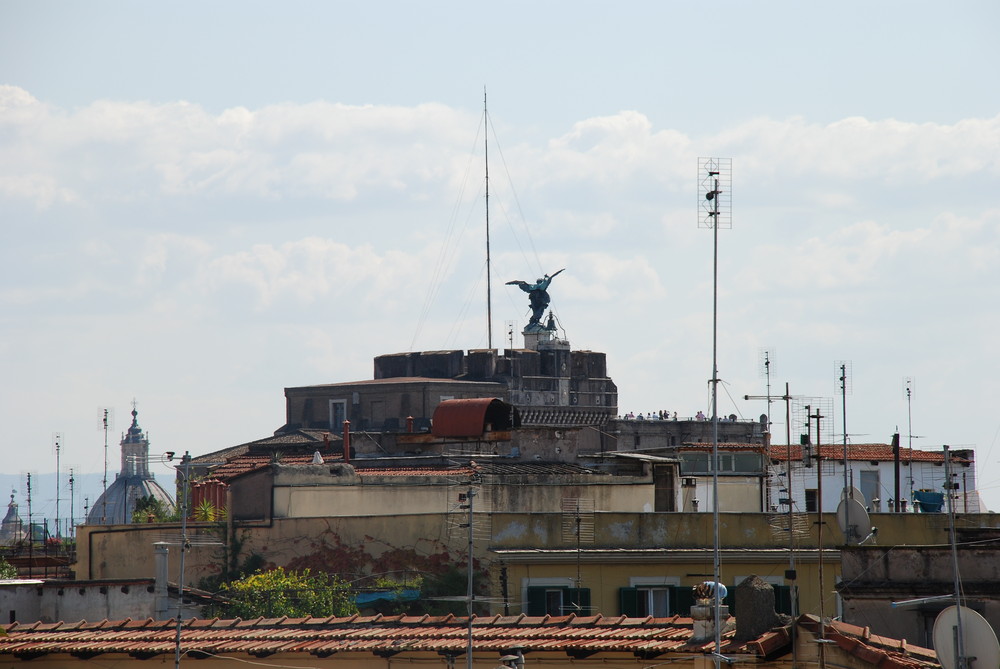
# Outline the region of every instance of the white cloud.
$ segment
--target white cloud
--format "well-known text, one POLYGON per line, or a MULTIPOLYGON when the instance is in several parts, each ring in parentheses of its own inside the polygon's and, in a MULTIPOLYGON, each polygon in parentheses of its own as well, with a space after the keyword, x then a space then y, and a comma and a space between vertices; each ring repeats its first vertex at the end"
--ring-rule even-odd
MULTIPOLYGON (((101 101, 73 110, 44 105, 19 87, 0 87, 0 207, 13 214, 5 224, 2 363, 10 379, 28 379, 24 397, 39 398, 65 378, 60 404, 98 404, 86 380, 131 396, 139 385, 163 399, 194 395, 211 407, 214 394, 226 394, 225 407, 238 406, 245 389, 271 394, 279 415, 281 386, 364 378, 374 355, 416 347, 484 346, 485 313, 482 147, 476 116, 436 104, 412 106, 354 106, 322 102, 209 111, 195 104, 101 101)), ((711 235, 696 228, 696 157, 706 155, 734 156, 736 223, 720 239, 721 350, 726 378, 753 379, 758 346, 778 345, 802 393, 829 393, 825 359, 852 358, 880 375, 927 374, 968 382, 961 369, 991 364, 1000 278, 1000 214, 988 185, 996 180, 1000 119, 970 119, 949 125, 854 118, 823 124, 800 118, 750 120, 701 139, 655 124, 638 110, 580 120, 556 137, 527 140, 508 127, 500 166, 491 161, 494 326, 499 341, 503 322, 525 319, 526 296, 501 282, 567 267, 552 285, 552 305, 576 347, 607 351, 624 410, 704 410, 712 311, 711 235)), ((153 425, 171 445, 204 434, 194 450, 214 448, 228 437, 219 423, 247 421, 263 434, 276 428, 272 414, 262 421, 252 416, 210 416, 182 429, 153 425)), ((53 420, 25 402, 4 411, 10 439, 24 442, 40 422, 53 420)), ((899 418, 872 410, 856 419, 879 435, 899 418)), ((964 410, 986 416, 992 407, 978 400, 964 410)), ((865 405, 889 406, 886 396, 872 393, 865 405)))

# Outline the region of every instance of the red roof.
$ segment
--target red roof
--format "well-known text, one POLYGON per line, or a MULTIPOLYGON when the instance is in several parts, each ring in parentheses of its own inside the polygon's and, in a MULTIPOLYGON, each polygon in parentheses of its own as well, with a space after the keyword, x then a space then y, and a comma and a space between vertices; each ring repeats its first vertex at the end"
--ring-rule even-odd
MULTIPOLYGON (((187 657, 202 657, 223 654, 260 657, 279 653, 304 658, 310 656, 327 657, 337 653, 369 653, 383 656, 387 653, 462 654, 467 646, 467 619, 450 616, 355 616, 344 618, 288 618, 245 620, 185 620, 181 632, 181 644, 187 657)), ((692 642, 692 619, 677 617, 659 619, 593 616, 529 617, 521 615, 473 618, 473 646, 476 653, 501 656, 519 648, 524 654, 550 652, 581 658, 596 653, 614 653, 619 663, 624 653, 632 656, 631 661, 644 666, 649 658, 671 653, 709 653, 715 641, 692 642)), ((162 659, 173 654, 175 621, 120 621, 14 624, 6 625, 7 636, 0 636, 0 655, 24 660, 49 655, 70 655, 83 660, 100 655, 108 660, 123 656, 162 659)), ((828 625, 826 635, 847 652, 882 669, 919 669, 935 667, 933 651, 870 635, 866 629, 843 625, 828 625)), ((790 645, 789 628, 777 628, 745 644, 732 642, 733 631, 724 634, 723 652, 733 655, 772 657, 790 645)), ((815 627, 815 620, 803 615, 798 624, 815 627)), ((606 660, 596 656, 596 664, 606 660)))
POLYGON ((520 417, 517 408, 496 398, 467 398, 441 401, 435 409, 432 421, 432 434, 436 437, 479 437, 491 430, 506 430, 520 426, 520 417))
MULTIPOLYGON (((307 465, 312 463, 314 454, 293 454, 283 453, 277 460, 270 454, 251 453, 235 457, 223 464, 211 470, 211 477, 224 482, 249 473, 267 468, 274 462, 284 465, 307 465)), ((322 456, 325 462, 340 461, 343 456, 339 453, 324 452, 322 456)))
MULTIPOLYGON (((873 461, 890 462, 894 460, 893 449, 890 444, 848 444, 848 459, 854 461, 873 461)), ((944 456, 942 451, 924 451, 900 447, 900 458, 902 462, 927 462, 944 464, 944 456)), ((791 457, 793 461, 802 459, 802 446, 796 444, 791 446, 781 445, 771 445, 769 449, 769 457, 776 461, 786 461, 788 457, 788 449, 791 448, 791 457)), ((821 458, 832 460, 843 460, 843 445, 825 444, 819 447, 821 458)), ((952 462, 969 463, 969 460, 952 455, 952 462)), ((817 448, 813 447, 814 455, 817 448)))

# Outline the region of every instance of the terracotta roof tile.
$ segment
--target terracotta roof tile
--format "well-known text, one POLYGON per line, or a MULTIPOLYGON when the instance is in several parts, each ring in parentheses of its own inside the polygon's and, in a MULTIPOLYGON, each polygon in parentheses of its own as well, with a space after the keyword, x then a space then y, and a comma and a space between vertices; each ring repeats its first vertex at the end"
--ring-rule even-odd
MULTIPOLYGON (((310 655, 323 657, 338 652, 463 652, 466 644, 467 620, 453 616, 353 616, 348 617, 284 618, 245 620, 188 620, 181 626, 182 643, 187 653, 270 655, 277 653, 310 655)), ((691 642, 692 620, 677 616, 662 619, 591 616, 531 617, 521 615, 482 617, 473 620, 473 642, 477 651, 507 651, 515 645, 526 651, 581 653, 601 652, 630 653, 645 657, 678 651, 688 653, 711 649, 714 642, 691 642)), ((148 658, 174 653, 175 621, 125 620, 116 622, 84 623, 13 624, 6 626, 7 636, 0 637, 0 656, 28 658, 51 654, 70 654, 81 658, 105 654, 148 658)), ((884 669, 928 669, 935 666, 933 652, 870 634, 870 630, 843 624, 829 624, 825 635, 854 657, 884 669)), ((790 636, 787 628, 778 628, 742 645, 731 641, 732 632, 725 634, 724 653, 771 657, 788 647, 790 636)), ((815 619, 804 615, 798 623, 815 630, 818 624, 815 619)))
MULTIPOLYGON (((893 461, 894 457, 891 444, 848 444, 848 459, 854 461, 893 461)), ((900 448, 900 457, 902 462, 921 462, 944 463, 944 456, 942 451, 927 451, 905 448, 900 448)), ((772 460, 785 462, 788 458, 788 452, 790 448, 792 461, 802 460, 802 446, 796 444, 791 446, 783 445, 772 445, 769 449, 769 456, 772 460)), ((843 445, 825 444, 820 447, 820 454, 824 459, 837 460, 843 460, 843 445)), ((960 463, 970 463, 967 459, 958 457, 953 454, 952 461, 960 463)))

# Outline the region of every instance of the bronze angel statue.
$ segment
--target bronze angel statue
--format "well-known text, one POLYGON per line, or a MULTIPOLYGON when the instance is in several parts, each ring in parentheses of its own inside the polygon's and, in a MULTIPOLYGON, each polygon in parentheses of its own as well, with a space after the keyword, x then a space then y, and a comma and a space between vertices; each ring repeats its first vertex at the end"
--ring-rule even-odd
POLYGON ((547 292, 547 289, 553 278, 565 270, 565 267, 552 274, 545 274, 543 278, 539 278, 534 284, 521 280, 508 281, 505 285, 517 285, 524 291, 528 293, 530 307, 532 311, 532 316, 529 321, 529 327, 533 325, 540 325, 540 321, 544 313, 550 302, 550 298, 547 292))

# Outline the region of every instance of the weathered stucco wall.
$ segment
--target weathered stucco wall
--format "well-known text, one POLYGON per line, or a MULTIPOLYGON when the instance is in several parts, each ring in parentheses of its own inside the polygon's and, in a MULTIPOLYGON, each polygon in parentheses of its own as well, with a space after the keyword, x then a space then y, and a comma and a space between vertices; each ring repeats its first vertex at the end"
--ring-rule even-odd
POLYGON ((47 622, 87 620, 97 621, 102 619, 117 620, 126 618, 143 619, 153 616, 155 608, 155 599, 152 580, 130 582, 74 583, 66 584, 55 581, 28 583, 8 583, 0 587, 0 614, 4 623, 12 621, 31 622, 38 621, 47 622))

